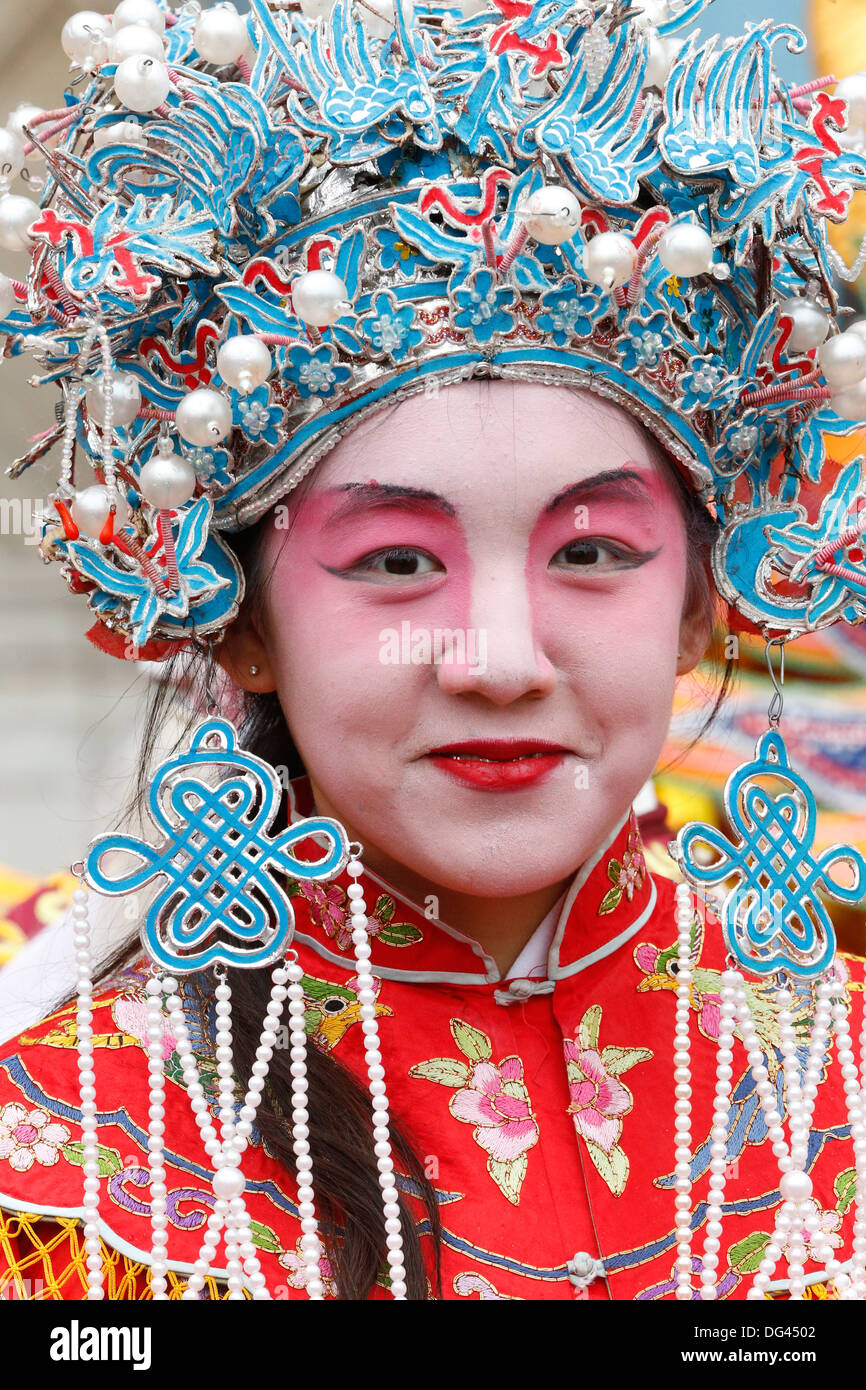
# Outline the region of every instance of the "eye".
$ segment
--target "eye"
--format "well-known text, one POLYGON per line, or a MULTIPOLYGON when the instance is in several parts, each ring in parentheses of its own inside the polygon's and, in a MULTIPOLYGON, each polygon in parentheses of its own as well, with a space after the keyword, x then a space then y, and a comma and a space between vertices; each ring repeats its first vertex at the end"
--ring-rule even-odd
POLYGON ((574 569, 596 570, 615 567, 629 567, 641 561, 646 555, 637 555, 618 546, 611 542, 593 538, 582 538, 570 542, 553 557, 551 564, 574 569))
POLYGON ((376 552, 364 557, 352 567, 356 570, 362 570, 367 573, 398 578, 410 578, 443 571, 444 567, 428 553, 412 547, 393 547, 387 550, 376 552))
POLYGON ((337 997, 329 997, 323 1001, 320 1007, 323 1013, 330 1016, 335 1016, 346 1010, 347 1005, 345 1001, 337 997))

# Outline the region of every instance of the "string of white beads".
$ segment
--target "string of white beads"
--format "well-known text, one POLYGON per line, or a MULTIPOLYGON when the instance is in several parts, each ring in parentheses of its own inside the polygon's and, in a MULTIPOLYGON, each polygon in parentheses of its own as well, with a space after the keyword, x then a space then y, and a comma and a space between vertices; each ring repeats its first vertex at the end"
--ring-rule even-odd
POLYGON ((832 1251, 827 1264, 828 1279, 835 1279, 842 1299, 846 1301, 866 1300, 866 1107, 853 1048, 844 995, 844 985, 840 980, 835 986, 832 1012, 837 1044, 837 1054, 842 1076, 855 1156, 855 1182, 853 1236, 853 1252, 847 1276, 840 1277, 841 1266, 832 1251))
MULTIPOLYGON (((367 928, 368 922, 362 886, 354 881, 347 890, 351 905, 352 936, 357 966, 358 994, 374 1120, 373 1134, 385 1220, 387 1261, 389 1268, 392 1295, 395 1300, 405 1301, 407 1293, 400 1215, 399 1194, 394 1181, 394 1168, 390 1141, 389 1110, 376 1017, 374 981, 369 963, 371 953, 367 928)), ((359 857, 353 856, 348 863, 347 874, 356 881, 364 873, 359 857)))
POLYGON ((315 1208, 312 1159, 310 1155, 307 1098, 308 1086, 306 1060, 305 1002, 302 983, 303 969, 295 958, 288 966, 288 993, 289 1003, 292 1088, 292 1134, 298 1185, 298 1209, 302 1231, 301 1248, 306 1274, 306 1293, 311 1300, 320 1301, 325 1297, 321 1274, 322 1251, 315 1208))
POLYGON ((688 883, 677 884, 675 898, 675 917, 677 929, 678 963, 676 999, 675 1061, 676 1131, 675 1167, 677 1246, 677 1300, 684 1301, 692 1299, 691 1152, 691 1085, 689 1025, 692 976, 691 943, 693 915, 691 893, 688 883))
POLYGON ((166 1206, 166 1173, 164 1165, 164 1104, 165 1098, 164 1049, 164 1021, 162 1005, 163 992, 170 994, 177 990, 177 982, 168 976, 164 981, 155 976, 146 983, 149 1086, 148 1146, 150 1176, 149 1191, 151 1207, 151 1288, 154 1301, 167 1300, 167 1264, 168 1220, 166 1206))
POLYGON ((83 1206, 84 1210, 83 1235, 87 1270, 88 1300, 99 1300, 104 1297, 102 1256, 98 1219, 99 1195, 99 1170, 95 1076, 93 1065, 92 1014, 93 997, 91 931, 88 909, 89 894, 82 886, 74 891, 72 897, 72 916, 77 978, 76 1028, 82 1128, 82 1152, 84 1183, 83 1206))
POLYGON ((737 991, 743 977, 735 970, 725 970, 721 978, 721 1001, 714 1108, 710 1150, 709 1205, 713 1212, 713 1229, 706 1232, 701 1277, 701 1298, 708 1301, 717 1298, 717 1273, 721 1231, 716 1229, 721 1224, 727 1169, 728 1120, 733 1072, 732 1066, 734 1034, 736 1025, 737 991))

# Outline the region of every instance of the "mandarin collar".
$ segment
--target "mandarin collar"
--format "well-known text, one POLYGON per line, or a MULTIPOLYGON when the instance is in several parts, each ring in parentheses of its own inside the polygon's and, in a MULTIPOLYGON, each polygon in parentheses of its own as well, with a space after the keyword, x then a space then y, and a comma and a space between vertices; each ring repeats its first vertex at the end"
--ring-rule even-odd
MULTIPOLYGON (((595 853, 577 871, 564 896, 548 953, 546 981, 533 980, 532 993, 551 989, 556 981, 576 974, 626 945, 652 917, 658 895, 644 858, 644 846, 632 806, 595 853)), ((363 887, 369 924, 372 972, 382 978, 406 982, 469 985, 500 984, 514 973, 502 977, 494 960, 476 940, 434 916, 373 871, 366 868, 358 881, 363 887)), ((347 889, 352 881, 346 872, 326 883, 298 880, 291 890, 296 922, 296 938, 326 960, 342 967, 354 967, 347 889)), ((307 776, 293 779, 288 789, 290 821, 295 822, 316 812, 307 776)), ((293 853, 302 860, 315 860, 322 851, 311 838, 293 845, 293 853)))

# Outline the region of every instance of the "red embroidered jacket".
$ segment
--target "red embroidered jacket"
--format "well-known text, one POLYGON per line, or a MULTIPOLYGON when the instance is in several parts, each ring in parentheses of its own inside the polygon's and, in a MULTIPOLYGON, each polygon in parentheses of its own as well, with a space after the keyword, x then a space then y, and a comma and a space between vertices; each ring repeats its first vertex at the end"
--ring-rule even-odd
MULTIPOLYGON (((612 838, 577 874, 564 901, 544 978, 503 980, 479 944, 423 913, 371 873, 362 880, 371 921, 372 965, 381 982, 377 1007, 391 1109, 408 1133, 437 1190, 443 1226, 443 1297, 502 1299, 672 1299, 675 1287, 673 1042, 675 998, 674 883, 648 873, 632 812, 612 838)), ((24 1297, 81 1298, 87 1281, 80 1229, 82 1173, 73 1004, 6 1046, 0 1065, 0 1284, 24 1297)), ((103 1184, 100 1201, 107 1297, 148 1298, 147 1059, 143 971, 132 970, 100 990, 94 1006, 95 1064, 103 1184)), ((719 1271, 721 1297, 744 1299, 774 1224, 779 1178, 742 1042, 736 1038, 728 1146, 729 1165, 719 1271)), ((294 904, 311 1039, 365 1077, 344 876, 330 885, 302 883, 294 904)), ((196 1258, 213 1198, 209 1166, 167 1036, 166 1154, 170 1264, 175 1297, 196 1258)), ((695 1254, 703 1247, 723 949, 718 921, 703 906, 696 915, 692 1037, 695 1254)), ((263 1270, 276 1297, 305 1297, 294 1179, 255 1143, 244 1155, 248 1205, 263 1270)), ((853 1215, 853 1149, 836 1060, 818 1088, 809 1161, 822 1228, 847 1259, 853 1215)), ((767 987, 754 987, 759 1031, 772 1076, 779 1072, 778 1026, 767 987)), ((846 956, 852 1033, 861 1032, 863 961, 846 956)), ((308 783, 294 782, 295 814, 310 811, 308 783)), ((210 1045, 204 1023, 196 1047, 205 1073, 210 1045)), ((827 1297, 812 1262, 810 1296, 827 1297)), ((788 1268, 783 1253, 775 1277, 783 1282, 788 1268)), ((323 1267, 327 1293, 335 1292, 329 1268, 323 1267)), ((385 1277, 373 1297, 388 1297, 385 1277)))

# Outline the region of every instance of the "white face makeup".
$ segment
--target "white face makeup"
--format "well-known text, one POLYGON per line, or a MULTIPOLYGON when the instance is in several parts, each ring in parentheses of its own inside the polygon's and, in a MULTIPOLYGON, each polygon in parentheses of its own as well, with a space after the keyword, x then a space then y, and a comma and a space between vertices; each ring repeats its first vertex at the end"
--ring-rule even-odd
POLYGON ((270 573, 263 632, 272 680, 312 783, 318 811, 335 816, 364 844, 367 864, 422 900, 437 887, 494 899, 529 894, 570 877, 620 821, 658 760, 670 719, 687 574, 685 528, 672 482, 637 424, 609 402, 549 386, 496 380, 465 382, 429 398, 415 397, 354 429, 319 466, 289 530, 275 528, 266 535, 265 572, 270 573))

